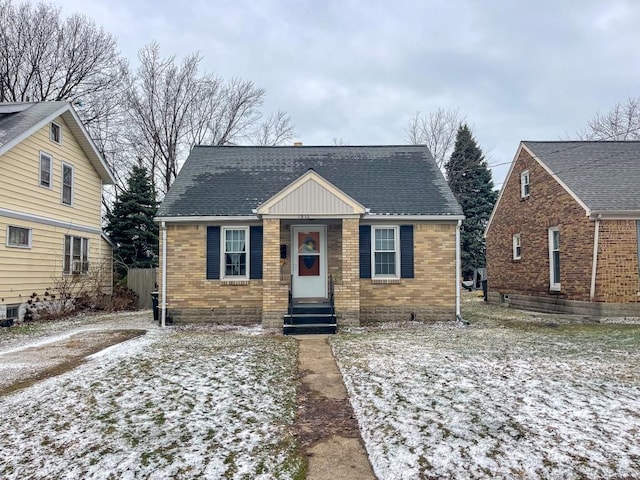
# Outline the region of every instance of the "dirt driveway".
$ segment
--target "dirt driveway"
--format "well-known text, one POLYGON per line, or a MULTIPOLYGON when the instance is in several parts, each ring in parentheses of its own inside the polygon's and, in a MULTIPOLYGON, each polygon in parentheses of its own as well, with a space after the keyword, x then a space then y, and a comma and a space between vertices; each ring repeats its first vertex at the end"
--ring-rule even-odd
POLYGON ((81 317, 66 321, 59 321, 46 324, 34 324, 13 327, 0 331, 0 337, 5 348, 0 349, 0 395, 4 395, 29 386, 39 381, 68 371, 85 362, 88 356, 112 346, 145 334, 148 328, 155 328, 155 324, 149 321, 149 312, 135 312, 101 317, 97 322, 91 317, 81 317))

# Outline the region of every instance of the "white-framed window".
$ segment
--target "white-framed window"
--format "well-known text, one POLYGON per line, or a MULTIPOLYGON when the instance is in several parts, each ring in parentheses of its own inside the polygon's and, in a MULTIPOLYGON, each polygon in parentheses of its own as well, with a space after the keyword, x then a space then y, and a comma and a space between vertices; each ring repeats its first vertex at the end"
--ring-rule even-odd
POLYGON ((7 228, 7 235, 6 246, 10 247, 27 248, 31 248, 31 229, 29 228, 13 226, 9 225, 7 228))
POLYGON ((50 125, 50 140, 56 143, 61 144, 62 138, 62 131, 61 126, 54 122, 53 121, 50 125))
POLYGON ((7 305, 6 308, 6 318, 9 319, 17 320, 19 317, 20 304, 13 304, 11 305, 7 305))
POLYGON ((558 227, 553 227, 548 229, 549 249, 550 280, 550 290, 561 290, 560 275, 560 246, 559 231, 558 227))
POLYGON ((513 260, 520 260, 521 258, 521 236, 518 232, 518 234, 514 234, 512 239, 513 245, 513 260))
POLYGON ((64 246, 64 253, 63 272, 66 274, 86 274, 89 269, 89 241, 87 238, 65 235, 64 246))
POLYGON ((74 174, 74 170, 73 166, 65 163, 63 163, 62 170, 62 203, 66 205, 72 205, 73 201, 73 192, 74 174))
POLYGON ((249 250, 249 227, 222 227, 222 236, 221 247, 222 251, 221 260, 221 266, 222 278, 226 278, 249 279, 249 257, 247 253, 249 250))
POLYGON ((521 198, 525 198, 529 197, 530 191, 530 179, 529 172, 530 171, 526 170, 521 173, 520 179, 521 179, 520 183, 521 187, 521 198))
POLYGON ((39 180, 39 185, 47 188, 51 188, 52 184, 52 158, 50 155, 40 151, 39 180))
POLYGON ((373 226, 372 229, 372 272, 372 278, 399 278, 400 266, 399 235, 399 226, 373 226))

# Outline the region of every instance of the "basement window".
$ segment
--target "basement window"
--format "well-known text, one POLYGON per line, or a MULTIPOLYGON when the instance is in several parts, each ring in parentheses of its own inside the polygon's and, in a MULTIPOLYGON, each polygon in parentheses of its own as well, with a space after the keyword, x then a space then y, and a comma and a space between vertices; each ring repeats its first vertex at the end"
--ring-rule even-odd
POLYGON ((17 305, 7 305, 6 312, 6 318, 8 319, 17 320, 19 316, 19 305, 15 304, 17 305))

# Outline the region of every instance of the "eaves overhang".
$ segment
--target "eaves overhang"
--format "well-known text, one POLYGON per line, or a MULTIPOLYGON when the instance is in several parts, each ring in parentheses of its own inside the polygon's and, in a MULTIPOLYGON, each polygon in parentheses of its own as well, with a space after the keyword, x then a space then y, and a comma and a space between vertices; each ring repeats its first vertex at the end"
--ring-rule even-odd
POLYGON ((600 219, 601 220, 640 220, 640 210, 590 210, 587 214, 588 218, 592 220, 600 219))
POLYGON ((257 215, 251 215, 241 216, 243 215, 229 216, 203 215, 194 215, 190 216, 157 216, 153 218, 156 223, 206 223, 229 222, 256 222, 261 220, 257 215))

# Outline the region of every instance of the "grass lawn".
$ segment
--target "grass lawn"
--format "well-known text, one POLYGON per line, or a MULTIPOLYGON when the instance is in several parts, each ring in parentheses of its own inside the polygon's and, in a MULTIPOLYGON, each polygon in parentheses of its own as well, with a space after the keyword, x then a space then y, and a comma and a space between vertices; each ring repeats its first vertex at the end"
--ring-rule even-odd
POLYGON ((566 318, 507 310, 473 301, 464 305, 463 314, 472 323, 467 328, 458 323, 414 324, 393 327, 359 328, 332 338, 332 346, 343 375, 375 473, 381 479, 455 478, 524 478, 529 479, 640 478, 640 324, 619 324, 569 323, 566 318))
POLYGON ((296 449, 291 430, 295 417, 296 360, 297 346, 293 339, 259 334, 256 330, 242 329, 225 331, 203 328, 152 329, 144 336, 110 348, 93 356, 89 362, 69 372, 0 398, 1 411, 0 440, 3 446, 0 462, 0 478, 33 478, 159 479, 294 478, 304 474, 304 465, 296 449))

